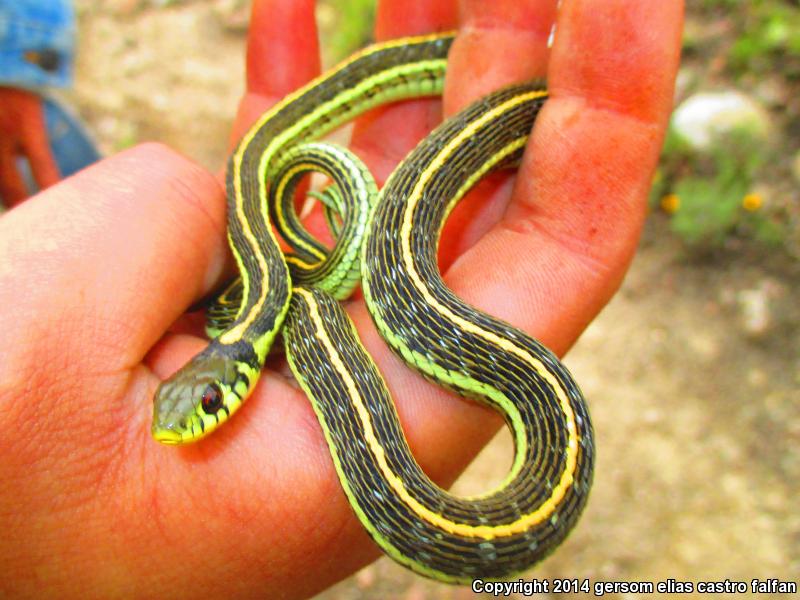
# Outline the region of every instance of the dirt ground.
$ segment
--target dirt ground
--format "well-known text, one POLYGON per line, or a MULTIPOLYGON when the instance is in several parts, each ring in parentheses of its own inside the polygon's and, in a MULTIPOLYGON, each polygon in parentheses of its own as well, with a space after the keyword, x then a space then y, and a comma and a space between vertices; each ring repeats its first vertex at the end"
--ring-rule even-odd
MULTIPOLYGON (((639 253, 621 291, 581 338, 566 360, 590 401, 599 454, 594 486, 584 517, 566 543, 526 578, 578 578, 592 581, 702 581, 800 578, 800 350, 800 266, 792 259, 742 244, 702 258, 692 256, 668 231, 661 215, 651 217, 639 253)), ((216 171, 223 163, 229 125, 243 87, 244 3, 239 0, 191 1, 79 0, 80 49, 75 90, 68 94, 107 154, 144 140, 160 139, 216 171)), ((424 581, 383 558, 325 593, 320 598, 471 598, 471 591, 424 581)), ((478 491, 501 479, 512 454, 509 436, 501 433, 464 476, 456 489, 478 491)), ((609 594, 613 597, 638 597, 634 594, 609 594)))

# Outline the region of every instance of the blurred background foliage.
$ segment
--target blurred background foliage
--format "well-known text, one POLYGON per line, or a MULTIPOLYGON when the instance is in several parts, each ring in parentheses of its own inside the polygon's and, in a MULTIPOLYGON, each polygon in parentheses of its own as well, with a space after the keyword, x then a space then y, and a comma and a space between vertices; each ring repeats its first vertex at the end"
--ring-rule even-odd
POLYGON ((345 0, 337 1, 327 0, 319 3, 317 14, 326 55, 326 63, 337 62, 371 41, 375 16, 376 0, 345 0))
POLYGON ((800 97, 797 92, 800 81, 800 4, 795 0, 688 0, 682 65, 677 88, 676 113, 669 131, 651 197, 651 206, 664 212, 672 230, 691 250, 704 251, 740 247, 751 242, 800 257, 800 201, 800 97), (680 117, 701 96, 711 102, 702 117, 681 128, 680 117), (733 99, 736 106, 719 106, 728 113, 722 119, 713 109, 713 97, 733 99), (698 144, 686 139, 705 127, 712 133, 706 144, 698 144))

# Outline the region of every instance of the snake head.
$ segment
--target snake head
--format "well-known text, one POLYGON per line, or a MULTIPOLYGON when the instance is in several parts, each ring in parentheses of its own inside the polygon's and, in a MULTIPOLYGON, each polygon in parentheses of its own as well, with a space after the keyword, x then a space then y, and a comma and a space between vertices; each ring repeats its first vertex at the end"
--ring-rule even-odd
POLYGON ((254 385, 258 376, 258 370, 250 370, 247 366, 215 352, 213 341, 211 346, 196 356, 186 365, 159 386, 155 394, 152 428, 152 435, 157 441, 167 444, 180 444, 194 441, 208 434, 228 418, 242 403, 254 385))

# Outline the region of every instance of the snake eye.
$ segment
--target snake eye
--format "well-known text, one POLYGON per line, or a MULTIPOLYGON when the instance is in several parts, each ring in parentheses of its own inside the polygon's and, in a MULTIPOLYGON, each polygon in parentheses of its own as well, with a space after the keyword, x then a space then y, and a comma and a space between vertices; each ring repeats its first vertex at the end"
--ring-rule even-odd
POLYGON ((217 385, 213 384, 209 384, 204 391, 201 398, 201 405, 205 413, 210 415, 214 414, 222 407, 223 401, 223 396, 221 391, 217 385))

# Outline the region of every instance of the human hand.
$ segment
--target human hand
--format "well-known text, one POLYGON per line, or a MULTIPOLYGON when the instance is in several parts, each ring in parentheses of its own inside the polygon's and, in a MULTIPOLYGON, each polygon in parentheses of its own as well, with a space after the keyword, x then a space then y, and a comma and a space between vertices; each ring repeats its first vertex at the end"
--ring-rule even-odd
MULTIPOLYGON (((158 384, 206 344, 197 336, 164 332, 187 308, 219 283, 225 270, 224 195, 215 178, 164 148, 145 145, 102 162, 0 217, 0 296, 4 357, 0 365, 0 525, 0 595, 187 597, 307 596, 326 587, 378 555, 346 503, 313 411, 303 394, 277 373, 266 372, 249 403, 230 423, 199 444, 180 448, 160 446, 149 437, 152 396, 158 384)), ((453 48, 444 109, 448 114, 501 83, 547 73, 552 97, 540 116, 516 182, 496 176, 480 203, 470 200, 457 216, 463 228, 447 227, 445 245, 446 281, 461 298, 531 333, 562 354, 617 289, 634 251, 645 212, 645 198, 668 116, 679 48, 681 4, 616 0, 567 0, 558 15, 558 32, 552 53, 545 48, 557 1, 475 0, 463 4, 463 32, 453 48)), ((447 485, 492 434, 499 422, 484 409, 452 397, 414 375, 385 349, 360 302, 349 307, 366 345, 387 378, 415 456, 433 479, 447 485)), ((317 73, 318 62, 312 0, 255 0, 248 60, 250 75, 237 129, 239 133, 270 103, 317 73)), ((352 144, 381 179, 439 117, 438 102, 424 99, 380 110, 358 123, 352 144)), ((453 28, 455 2, 383 1, 377 21, 380 38, 453 28)))
POLYGON ((34 179, 41 190, 60 180, 59 172, 50 148, 44 118, 42 99, 34 93, 16 88, 0 87, 0 200, 8 207, 18 204, 30 194, 17 168, 17 159, 21 156, 28 160, 34 179))

